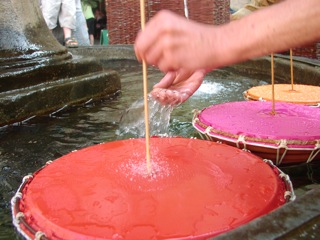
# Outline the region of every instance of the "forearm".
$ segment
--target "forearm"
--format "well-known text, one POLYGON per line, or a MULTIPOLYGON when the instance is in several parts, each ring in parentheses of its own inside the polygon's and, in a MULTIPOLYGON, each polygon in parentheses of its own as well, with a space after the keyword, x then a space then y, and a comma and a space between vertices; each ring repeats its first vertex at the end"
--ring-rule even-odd
MULTIPOLYGON (((241 19, 220 27, 216 29, 218 33, 213 41, 220 43, 211 55, 217 60, 211 68, 215 68, 243 61, 248 59, 286 50, 290 48, 299 46, 319 40, 320 40, 320 0, 287 0, 280 3, 258 11, 251 14, 241 19)), ((213 27, 212 31, 216 31, 213 27)))

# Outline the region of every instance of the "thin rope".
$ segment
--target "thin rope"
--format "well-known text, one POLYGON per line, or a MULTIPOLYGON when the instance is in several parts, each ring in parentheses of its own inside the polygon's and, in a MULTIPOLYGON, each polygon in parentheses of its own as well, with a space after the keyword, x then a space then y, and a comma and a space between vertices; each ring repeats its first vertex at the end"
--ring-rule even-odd
MULTIPOLYGON (((144 96, 144 109, 145 127, 145 131, 146 151, 146 155, 147 169, 149 175, 151 172, 150 152, 150 140, 149 121, 148 101, 148 92, 147 73, 147 65, 144 59, 143 61, 142 59, 143 80, 144 96)), ((140 5, 141 25, 141 30, 144 31, 145 27, 145 4, 144 0, 140 0, 140 5)))
POLYGON ((276 114, 275 109, 275 87, 274 72, 274 55, 272 52, 271 57, 271 73, 272 89, 272 109, 271 114, 275 115, 276 114))
POLYGON ((294 91, 294 80, 293 65, 293 52, 291 48, 290 51, 290 60, 291 74, 291 90, 294 91))
MULTIPOLYGON (((230 133, 222 131, 223 130, 214 129, 212 126, 207 134, 210 134, 211 137, 217 137, 217 135, 228 138, 229 139, 231 138, 230 142, 231 141, 238 139, 240 135, 230 133)), ((252 137, 246 136, 246 141, 254 142, 256 146, 257 144, 255 143, 263 143, 263 147, 264 146, 266 146, 264 144, 274 144, 279 145, 281 142, 281 140, 274 139, 262 138, 252 137)), ((317 139, 315 140, 306 141, 302 140, 286 140, 286 143, 292 145, 303 145, 301 146, 317 144, 320 140, 317 139)), ((206 132, 205 130, 210 126, 199 121, 198 114, 192 123, 194 127, 202 133, 205 134, 206 132)), ((310 150, 310 148, 300 148, 298 149, 303 149, 310 150)))

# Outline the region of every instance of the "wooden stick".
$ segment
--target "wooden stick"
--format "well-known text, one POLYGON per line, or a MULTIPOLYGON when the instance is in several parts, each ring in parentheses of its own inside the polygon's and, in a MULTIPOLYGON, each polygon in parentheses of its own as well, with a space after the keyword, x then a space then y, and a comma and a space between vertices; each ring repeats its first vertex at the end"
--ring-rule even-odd
MULTIPOLYGON (((145 131, 146 149, 146 153, 147 169, 149 175, 151 172, 150 150, 150 140, 149 121, 148 101, 148 92, 147 73, 147 66, 146 61, 142 60, 143 79, 144 97, 144 107, 145 127, 145 131)), ((141 25, 142 32, 145 28, 145 4, 144 0, 140 0, 140 5, 141 25)))
POLYGON ((291 73, 291 90, 294 91, 294 80, 293 65, 293 52, 291 48, 290 51, 290 59, 291 73))
POLYGON ((274 72, 274 55, 272 52, 271 57, 271 72, 272 88, 272 109, 271 114, 273 114, 273 116, 276 112, 275 111, 275 87, 274 72))

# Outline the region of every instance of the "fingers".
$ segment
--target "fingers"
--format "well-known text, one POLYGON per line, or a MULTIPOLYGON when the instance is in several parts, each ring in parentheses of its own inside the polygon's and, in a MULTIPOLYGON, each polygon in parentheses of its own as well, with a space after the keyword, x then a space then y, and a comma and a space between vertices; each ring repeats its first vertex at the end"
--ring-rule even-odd
POLYGON ((190 78, 194 73, 193 71, 188 71, 184 69, 178 69, 180 70, 176 72, 176 77, 174 81, 175 85, 176 84, 180 82, 182 82, 190 78))
POLYGON ((197 70, 189 76, 188 77, 186 80, 184 79, 179 82, 175 87, 176 90, 182 94, 183 94, 183 98, 184 100, 183 102, 193 95, 195 91, 199 88, 203 81, 203 79, 206 73, 204 70, 197 70))
POLYGON ((172 105, 170 106, 178 105, 185 101, 187 98, 183 101, 184 98, 183 97, 184 94, 179 93, 178 91, 160 88, 156 88, 151 91, 151 94, 153 97, 155 99, 163 105, 172 105))
POLYGON ((203 70, 199 70, 191 74, 185 71, 181 71, 177 74, 174 72, 170 72, 156 85, 154 87, 151 93, 152 96, 163 105, 177 105, 182 103, 186 101, 200 86, 202 82, 206 72, 203 70))
POLYGON ((185 61, 184 52, 185 54, 185 46, 189 44, 190 38, 185 39, 185 29, 190 29, 185 26, 187 20, 183 17, 166 10, 162 10, 154 16, 146 25, 145 30, 139 32, 135 42, 134 49, 138 60, 140 61, 144 60, 147 64, 157 66, 161 71, 166 72, 179 69, 185 61))
POLYGON ((178 70, 180 71, 171 71, 167 72, 165 76, 162 78, 160 82, 154 85, 154 88, 162 88, 167 89, 170 87, 172 87, 180 82, 181 82, 188 79, 188 78, 194 74, 194 72, 187 71, 182 69, 178 70))
POLYGON ((162 51, 161 45, 157 46, 160 41, 161 44, 162 39, 166 32, 165 28, 167 28, 167 24, 164 23, 168 21, 168 16, 173 14, 166 10, 163 10, 159 12, 147 23, 144 31, 140 31, 137 36, 135 41, 134 48, 137 59, 140 61, 143 59, 149 64, 153 65, 157 65, 156 63, 157 59, 159 59, 161 55, 161 49, 162 51))
POLYGON ((170 71, 169 72, 168 71, 164 77, 163 77, 159 83, 155 84, 153 88, 164 88, 164 89, 168 88, 172 85, 174 80, 175 80, 176 76, 176 72, 170 71))
MULTIPOLYGON (((159 83, 155 85, 151 93, 153 97, 163 104, 177 105, 187 100, 200 86, 206 72, 203 70, 198 70, 197 63, 192 60, 195 58, 190 58, 190 52, 185 50, 190 46, 190 40, 194 34, 191 30, 190 21, 186 22, 184 18, 168 11, 160 11, 157 15, 148 22, 144 31, 140 31, 136 39, 136 42, 134 48, 138 60, 143 60, 148 64, 157 66, 162 71, 167 73, 159 83)), ((192 48, 193 52, 198 52, 196 47, 193 47, 198 45, 194 43, 192 48)))
POLYGON ((141 30, 140 30, 137 35, 134 45, 134 49, 136 57, 140 62, 142 61, 142 57, 143 49, 142 50, 141 45, 143 46, 141 42, 143 41, 143 38, 141 36, 141 30))
POLYGON ((140 61, 144 60, 148 65, 153 65, 158 67, 160 59, 162 58, 163 51, 162 50, 163 48, 162 43, 157 36, 158 35, 157 33, 153 33, 149 31, 147 37, 141 35, 145 34, 142 32, 139 33, 137 38, 136 41, 134 48, 136 55, 137 59, 140 61), (148 41, 145 40, 148 39, 148 41))

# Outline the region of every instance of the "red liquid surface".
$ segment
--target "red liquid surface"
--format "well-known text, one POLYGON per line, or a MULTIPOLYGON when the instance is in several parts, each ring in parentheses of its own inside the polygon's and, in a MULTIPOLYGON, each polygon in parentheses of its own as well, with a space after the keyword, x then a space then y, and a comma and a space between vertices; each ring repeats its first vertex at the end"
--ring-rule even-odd
POLYGON ((258 157, 229 146, 201 140, 177 138, 151 138, 150 144, 152 173, 148 175, 145 154, 145 139, 134 139, 101 144, 71 153, 58 159, 38 172, 24 190, 24 194, 20 206, 24 211, 28 222, 33 227, 42 231, 51 239, 168 239, 172 238, 185 239, 202 239, 227 231, 266 213, 284 204, 284 185, 272 169, 258 157))

